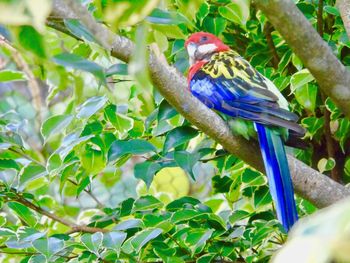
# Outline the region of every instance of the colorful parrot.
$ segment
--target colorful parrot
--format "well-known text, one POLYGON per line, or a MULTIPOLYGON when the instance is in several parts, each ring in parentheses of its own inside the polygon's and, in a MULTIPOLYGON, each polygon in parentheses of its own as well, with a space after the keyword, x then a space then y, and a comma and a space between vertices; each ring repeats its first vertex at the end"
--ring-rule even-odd
POLYGON ((257 132, 270 190, 276 209, 277 217, 287 232, 297 220, 298 216, 294 196, 294 192, 284 146, 282 134, 288 131, 294 135, 303 136, 305 132, 303 128, 296 123, 298 117, 288 110, 288 103, 272 82, 257 71, 243 58, 239 54, 232 50, 213 34, 202 32, 191 34, 185 43, 189 58, 190 67, 188 78, 189 88, 192 94, 208 107, 231 117, 235 117, 253 121, 257 132))

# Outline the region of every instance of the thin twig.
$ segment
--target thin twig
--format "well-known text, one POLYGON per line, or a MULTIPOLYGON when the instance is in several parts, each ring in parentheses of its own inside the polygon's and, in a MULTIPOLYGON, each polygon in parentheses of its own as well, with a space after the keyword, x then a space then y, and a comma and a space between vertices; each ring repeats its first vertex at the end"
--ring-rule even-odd
MULTIPOLYGON (((104 207, 104 206, 91 191, 89 188, 89 190, 87 189, 82 190, 87 193, 97 204, 98 207, 100 208, 104 207)), ((78 184, 72 180, 71 179, 67 179, 68 181, 76 186, 78 186, 78 184)))
POLYGON ((35 108, 38 113, 39 120, 39 124, 42 122, 43 118, 43 104, 44 106, 41 96, 40 87, 36 79, 29 66, 22 56, 17 50, 17 49, 13 47, 11 43, 7 41, 7 40, 4 36, 0 34, 0 46, 2 46, 9 50, 18 68, 23 71, 26 75, 28 79, 28 85, 30 92, 32 96, 33 102, 35 108))
POLYGON ((90 227, 85 225, 78 225, 64 218, 62 218, 55 214, 47 211, 25 199, 23 196, 18 193, 14 191, 11 191, 16 194, 16 197, 12 200, 18 202, 35 211, 40 214, 44 215, 49 218, 53 220, 71 228, 70 232, 68 233, 83 232, 91 233, 102 232, 109 232, 109 230, 101 228, 94 227, 90 227))
MULTIPOLYGON (((330 113, 326 107, 325 102, 327 98, 323 91, 320 91, 321 95, 321 98, 324 105, 323 113, 325 122, 324 126, 324 130, 326 145, 327 152, 328 158, 331 158, 336 159, 335 156, 335 146, 334 148, 335 143, 332 137, 330 126, 330 113)), ((319 0, 318 6, 317 19, 317 30, 321 37, 323 37, 323 0, 319 0)), ((342 180, 341 175, 338 169, 339 165, 340 164, 336 163, 334 168, 331 171, 331 178, 336 181, 339 182, 342 180)))
POLYGON ((269 48, 272 55, 272 63, 274 68, 277 69, 280 61, 280 59, 277 52, 275 45, 273 41, 272 34, 271 35, 273 27, 272 26, 270 23, 266 23, 265 27, 264 32, 267 42, 269 48))

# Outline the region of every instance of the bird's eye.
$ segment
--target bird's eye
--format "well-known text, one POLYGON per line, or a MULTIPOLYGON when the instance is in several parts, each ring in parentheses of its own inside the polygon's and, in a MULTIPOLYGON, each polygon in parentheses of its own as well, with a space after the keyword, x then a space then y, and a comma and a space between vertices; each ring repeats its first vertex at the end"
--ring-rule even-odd
POLYGON ((207 36, 203 36, 200 38, 200 42, 204 42, 208 40, 207 36))

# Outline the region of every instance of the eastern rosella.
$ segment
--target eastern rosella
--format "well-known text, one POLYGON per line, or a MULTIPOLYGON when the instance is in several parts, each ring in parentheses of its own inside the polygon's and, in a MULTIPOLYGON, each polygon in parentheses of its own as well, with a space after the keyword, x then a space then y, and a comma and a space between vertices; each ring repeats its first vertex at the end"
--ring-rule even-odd
POLYGON ((298 218, 294 196, 294 192, 281 132, 283 129, 302 136, 305 130, 296 123, 298 117, 288 110, 288 103, 272 82, 257 71, 242 57, 226 45, 217 37, 212 34, 204 32, 199 32, 191 35, 185 43, 190 61, 190 68, 188 78, 189 88, 192 94, 210 108, 229 116, 253 121, 257 132, 270 190, 275 206, 278 218, 287 232, 298 218))

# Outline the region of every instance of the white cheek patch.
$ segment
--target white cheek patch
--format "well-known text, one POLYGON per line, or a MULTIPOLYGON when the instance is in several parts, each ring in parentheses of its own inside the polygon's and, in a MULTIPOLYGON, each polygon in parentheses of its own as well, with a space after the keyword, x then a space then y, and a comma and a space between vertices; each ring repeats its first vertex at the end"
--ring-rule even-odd
POLYGON ((191 43, 187 46, 187 50, 189 57, 194 57, 194 55, 196 51, 197 48, 196 45, 195 45, 191 43))
POLYGON ((214 44, 202 44, 204 45, 200 45, 198 48, 198 52, 201 54, 205 54, 214 52, 217 48, 218 47, 214 44))

